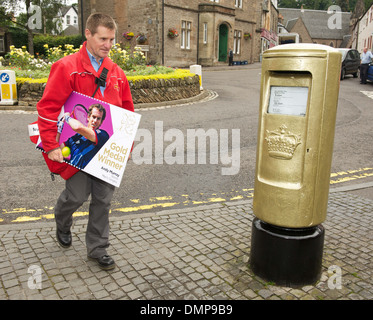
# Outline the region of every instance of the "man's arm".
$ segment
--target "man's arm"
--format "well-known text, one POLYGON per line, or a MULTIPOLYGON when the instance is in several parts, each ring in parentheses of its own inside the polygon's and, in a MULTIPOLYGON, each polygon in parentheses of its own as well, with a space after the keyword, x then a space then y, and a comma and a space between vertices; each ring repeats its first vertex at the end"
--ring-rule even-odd
POLYGON ((70 126, 74 131, 80 134, 89 140, 95 143, 97 143, 97 137, 95 131, 83 125, 80 121, 70 117, 70 114, 66 114, 68 115, 65 115, 65 120, 70 126))
POLYGON ((134 112, 134 106, 129 84, 127 79, 123 71, 122 70, 123 76, 123 81, 122 94, 122 98, 121 96, 122 103, 121 107, 127 110, 134 112))
POLYGON ((58 62, 53 64, 51 70, 47 84, 42 98, 37 105, 37 110, 39 115, 38 122, 39 130, 44 150, 48 153, 48 158, 54 161, 63 163, 63 157, 57 139, 57 119, 62 107, 66 100, 73 90, 69 81, 70 77, 66 72, 64 66, 58 62))

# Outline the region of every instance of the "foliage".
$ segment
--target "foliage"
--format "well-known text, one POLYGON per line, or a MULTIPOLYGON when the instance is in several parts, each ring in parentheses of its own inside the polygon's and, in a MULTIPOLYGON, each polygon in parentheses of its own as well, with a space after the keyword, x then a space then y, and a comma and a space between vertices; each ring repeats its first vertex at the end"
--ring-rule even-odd
POLYGON ((176 69, 166 68, 169 69, 166 73, 157 74, 139 75, 128 75, 127 78, 128 80, 133 82, 152 79, 155 80, 163 79, 166 80, 168 79, 183 78, 194 76, 195 74, 190 73, 190 71, 185 69, 176 69))
POLYGON ((168 31, 168 36, 171 38, 179 37, 177 36, 179 35, 176 29, 174 28, 170 28, 168 31))
POLYGON ((13 46, 10 47, 11 51, 6 56, 9 66, 12 66, 17 67, 21 69, 33 70, 48 69, 50 68, 50 64, 44 60, 42 59, 36 58, 32 55, 26 50, 26 45, 21 48, 16 48, 13 46))
POLYGON ((137 66, 145 65, 146 63, 146 58, 139 48, 135 47, 133 52, 131 54, 128 46, 126 49, 122 49, 120 45, 121 44, 115 44, 112 48, 110 52, 109 56, 112 60, 114 62, 125 71, 132 70, 137 66))
POLYGON ((127 76, 146 76, 162 74, 167 74, 175 72, 175 69, 168 67, 161 66, 155 65, 136 65, 134 69, 128 70, 126 73, 127 76))
POLYGON ((63 46, 66 44, 72 45, 75 48, 79 48, 80 46, 83 42, 82 35, 63 36, 41 35, 36 35, 34 38, 34 44, 35 52, 39 54, 41 56, 47 55, 47 51, 45 45, 48 45, 48 48, 63 46))
POLYGON ((16 79, 17 84, 22 84, 26 82, 31 83, 46 83, 48 79, 49 78, 32 79, 34 78, 24 77, 20 77, 16 79))
MULTIPOLYGON (((63 57, 77 52, 79 49, 70 44, 60 45, 52 48, 46 43, 43 47, 44 51, 44 56, 38 55, 36 58, 27 51, 25 45, 21 48, 17 48, 13 46, 10 47, 11 51, 5 56, 4 67, 1 67, 0 69, 10 69, 16 71, 16 78, 28 78, 37 79, 42 78, 47 79, 49 75, 51 64, 63 57)), ((162 74, 166 76, 174 73, 174 77, 181 77, 184 71, 176 71, 172 68, 160 66, 150 66, 146 65, 146 58, 139 48, 135 47, 134 51, 130 52, 129 48, 123 49, 118 43, 112 47, 109 57, 123 69, 129 77, 142 77, 155 76, 162 74)))
MULTIPOLYGON (((9 21, 13 20, 13 16, 14 12, 19 12, 17 19, 14 23, 22 28, 27 29, 28 14, 27 13, 28 8, 33 5, 41 8, 41 14, 43 18, 41 22, 41 29, 37 31, 39 32, 43 30, 49 33, 53 31, 56 31, 54 18, 57 16, 59 10, 63 5, 64 0, 31 0, 27 1, 23 0, 0 0, 0 6, 4 8, 2 16, 9 21)), ((1 16, 1 10, 0 13, 1 16)))
POLYGON ((23 29, 16 27, 9 27, 8 30, 11 36, 12 42, 15 47, 20 47, 24 45, 28 41, 28 37, 27 32, 23 29))
POLYGON ((125 38, 125 39, 130 40, 134 37, 134 33, 132 32, 126 32, 121 35, 125 38))
POLYGON ((144 33, 140 33, 138 36, 137 34, 136 41, 141 44, 146 42, 147 38, 147 37, 144 33))
MULTIPOLYGON (((163 79, 163 80, 184 78, 189 77, 195 76, 196 75, 189 72, 191 71, 184 69, 175 69, 163 67, 164 69, 155 68, 159 71, 166 71, 166 73, 155 74, 141 75, 127 75, 128 81, 134 82, 146 80, 158 80, 163 79)), ((36 79, 25 77, 17 77, 17 83, 22 83, 26 82, 33 83, 47 83, 47 77, 36 79)), ((153 69, 155 67, 150 66, 149 69, 153 69)))
POLYGON ((2 66, 1 65, 0 70, 10 70, 15 71, 17 80, 18 83, 20 78, 21 79, 26 79, 31 80, 40 81, 43 79, 47 79, 49 75, 49 70, 39 70, 37 69, 33 70, 29 69, 25 70, 18 67, 10 66, 2 66))
POLYGON ((368 10, 373 4, 373 0, 364 0, 365 5, 365 9, 368 10))
POLYGON ((34 0, 32 1, 34 5, 38 5, 41 9, 41 13, 43 18, 42 21, 42 30, 45 30, 47 33, 56 32, 59 30, 56 28, 56 21, 53 21, 62 7, 64 1, 60 0, 34 0))
POLYGON ((65 56, 72 54, 79 51, 79 49, 75 49, 73 45, 68 44, 62 45, 64 46, 60 45, 57 47, 49 48, 48 44, 44 44, 44 48, 46 52, 46 56, 49 63, 53 63, 57 61, 65 56))
MULTIPOLYGON (((327 10, 329 6, 333 5, 337 5, 341 8, 342 12, 353 12, 355 8, 356 4, 358 0, 279 0, 278 3, 279 8, 301 8, 302 4, 304 9, 327 10)), ((373 0, 364 0, 366 10, 373 4, 373 0)))

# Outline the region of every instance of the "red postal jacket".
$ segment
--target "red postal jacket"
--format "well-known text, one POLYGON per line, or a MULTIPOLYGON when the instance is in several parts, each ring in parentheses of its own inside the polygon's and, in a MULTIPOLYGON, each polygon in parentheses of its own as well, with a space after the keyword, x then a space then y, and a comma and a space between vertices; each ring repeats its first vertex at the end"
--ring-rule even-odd
MULTIPOLYGON (((78 52, 63 58, 52 65, 50 74, 41 100, 37 103, 38 119, 38 125, 40 136, 44 150, 48 152, 59 147, 59 143, 56 141, 58 117, 61 111, 62 106, 73 91, 92 96, 97 86, 95 79, 100 75, 103 68, 108 69, 106 85, 103 97, 101 90, 97 90, 94 98, 107 102, 130 111, 134 111, 134 107, 129 85, 126 77, 122 69, 107 57, 103 61, 97 73, 91 64, 86 48, 86 41, 78 52)), ((59 174, 66 180, 76 173, 77 169, 65 163, 61 164, 48 159, 47 154, 43 153, 49 168, 54 168, 54 172, 59 174)))

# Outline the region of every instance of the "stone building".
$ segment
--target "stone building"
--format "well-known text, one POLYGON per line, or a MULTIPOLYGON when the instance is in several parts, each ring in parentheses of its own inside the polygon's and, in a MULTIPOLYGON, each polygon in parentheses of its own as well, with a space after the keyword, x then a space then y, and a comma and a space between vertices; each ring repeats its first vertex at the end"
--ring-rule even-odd
POLYGON ((331 10, 327 11, 317 10, 297 9, 279 8, 280 18, 282 24, 284 25, 288 32, 299 34, 299 42, 304 43, 313 43, 327 45, 335 48, 346 47, 347 44, 350 37, 350 22, 351 12, 336 12, 331 10))
POLYGON ((264 0, 261 5, 261 15, 260 28, 258 31, 260 30, 260 54, 261 54, 268 49, 277 45, 278 45, 278 37, 277 33, 278 25, 278 17, 279 13, 277 7, 277 1, 264 0))
MULTIPOLYGON (((259 55, 261 51, 261 38, 268 33, 263 34, 263 13, 270 12, 271 15, 276 17, 275 25, 277 25, 277 10, 274 12, 268 0, 207 0, 203 1, 195 0, 108 0, 104 1, 86 0, 83 3, 83 22, 92 12, 104 12, 113 16, 119 27, 116 41, 129 46, 140 46, 147 56, 149 63, 156 63, 168 66, 176 66, 181 67, 196 64, 207 66, 227 64, 227 55, 230 48, 234 51, 234 60, 252 63, 259 60, 259 55), (135 34, 132 39, 129 33, 135 34)), ((270 34, 274 41, 276 36, 270 34)), ((80 1, 78 7, 80 11, 81 6, 80 1)), ((268 18, 264 22, 268 23, 268 18)))
POLYGON ((357 49, 361 54, 365 46, 368 50, 373 51, 373 5, 371 5, 369 9, 365 11, 365 7, 363 6, 358 7, 359 2, 363 5, 362 1, 359 1, 353 15, 354 19, 351 24, 352 34, 351 47, 357 49))

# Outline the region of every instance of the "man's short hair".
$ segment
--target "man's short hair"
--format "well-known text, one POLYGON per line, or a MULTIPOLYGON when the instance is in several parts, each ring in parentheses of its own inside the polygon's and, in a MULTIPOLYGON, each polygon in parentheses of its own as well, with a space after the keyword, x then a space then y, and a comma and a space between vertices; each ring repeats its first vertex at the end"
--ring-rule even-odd
POLYGON ((97 108, 98 110, 99 111, 103 113, 101 121, 101 123, 103 122, 106 116, 106 110, 103 105, 102 105, 98 103, 96 104, 94 104, 89 107, 88 113, 88 117, 90 117, 92 113, 93 109, 93 108, 97 108))
POLYGON ((86 22, 86 29, 88 29, 91 33, 93 36, 97 31, 98 26, 102 26, 110 30, 117 30, 117 26, 113 18, 110 16, 106 14, 100 13, 92 13, 88 18, 86 22))

